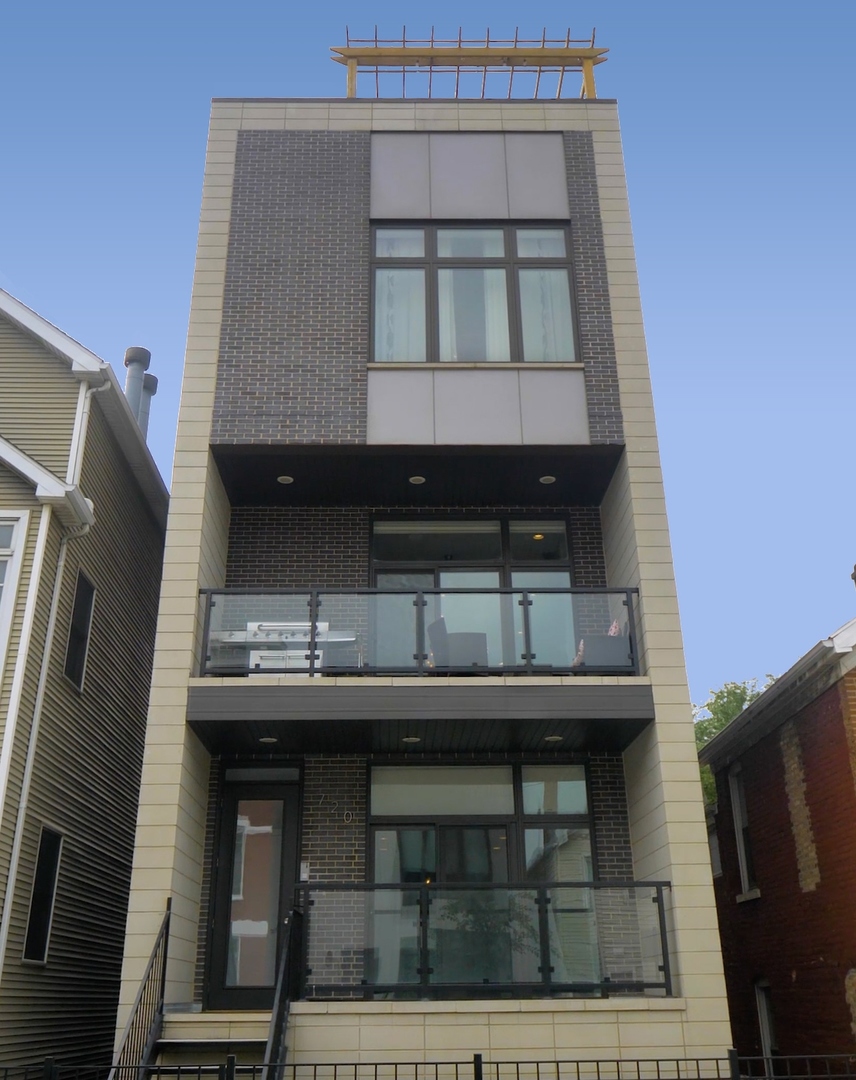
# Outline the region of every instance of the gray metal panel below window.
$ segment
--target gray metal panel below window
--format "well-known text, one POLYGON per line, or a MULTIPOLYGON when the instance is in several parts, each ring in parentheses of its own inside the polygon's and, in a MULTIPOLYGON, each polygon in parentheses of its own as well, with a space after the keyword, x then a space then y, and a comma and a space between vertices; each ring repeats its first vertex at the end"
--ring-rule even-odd
POLYGON ((417 686, 337 685, 254 685, 192 687, 189 692, 188 723, 211 753, 288 753, 439 752, 624 750, 654 719, 653 692, 648 684, 610 686, 525 684, 517 686, 480 685, 478 678, 469 678, 466 686, 417 686), (261 738, 277 738, 276 744, 259 744, 261 738), (547 736, 561 736, 561 742, 546 742, 547 736), (403 743, 404 738, 419 738, 419 743, 403 743))
POLYGON ((559 371, 525 370, 519 372, 520 398, 522 422, 522 443, 530 445, 586 445, 590 443, 585 378, 583 371, 567 370, 559 371))
POLYGON ((435 442, 445 445, 519 445, 522 441, 518 374, 517 370, 501 371, 459 370, 435 371, 434 390, 435 418, 435 442))
POLYGON ((383 371, 373 370, 368 371, 367 420, 367 444, 412 445, 434 444, 435 440, 434 429, 434 374, 432 369, 383 371))

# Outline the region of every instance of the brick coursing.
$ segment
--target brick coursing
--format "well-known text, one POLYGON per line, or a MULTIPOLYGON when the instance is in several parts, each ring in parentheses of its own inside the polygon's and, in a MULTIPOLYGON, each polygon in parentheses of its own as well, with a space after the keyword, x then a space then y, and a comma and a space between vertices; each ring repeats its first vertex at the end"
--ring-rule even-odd
POLYGON ((850 673, 787 718, 799 745, 804 787, 805 812, 809 815, 820 881, 810 893, 801 889, 798 847, 805 839, 792 820, 786 781, 787 755, 783 758, 780 726, 739 755, 747 811, 749 839, 760 896, 740 903, 735 900, 742 893, 727 766, 716 771, 718 801, 715 821, 723 869, 715 884, 728 998, 735 1044, 741 1055, 761 1054, 755 995, 755 981, 765 979, 769 984, 779 1051, 784 1054, 825 1054, 854 1051, 856 1035, 848 994, 848 974, 856 968, 856 922, 853 917, 853 899, 856 891, 856 801, 847 728, 852 722, 856 673, 850 673))
POLYGON ((217 391, 211 434, 211 443, 342 444, 365 442, 366 406, 366 360, 368 355, 370 143, 369 132, 269 131, 239 131, 237 147, 220 344, 217 391))
POLYGON ((584 366, 591 443, 596 444, 624 443, 623 423, 620 403, 614 340, 592 134, 588 132, 564 132, 564 143, 570 207, 575 290, 582 361, 584 366))
MULTIPOLYGON (((232 511, 226 581, 228 588, 298 588, 315 586, 332 589, 362 588, 369 585, 369 549, 371 517, 381 515, 418 517, 420 512, 409 509, 396 512, 394 508, 302 508, 236 507, 232 511)), ((606 575, 599 508, 570 507, 565 510, 568 519, 573 583, 578 586, 606 586, 606 575)), ((554 516, 555 509, 500 507, 486 508, 448 508, 448 512, 473 517, 493 517, 509 514, 536 519, 539 515, 554 516)))

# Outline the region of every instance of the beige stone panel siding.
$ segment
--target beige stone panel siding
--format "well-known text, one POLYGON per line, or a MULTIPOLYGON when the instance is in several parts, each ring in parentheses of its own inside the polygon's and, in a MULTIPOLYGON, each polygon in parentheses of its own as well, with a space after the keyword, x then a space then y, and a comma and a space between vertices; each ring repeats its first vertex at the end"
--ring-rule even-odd
POLYGON ((796 724, 792 719, 781 727, 779 739, 784 770, 785 786, 792 832, 794 841, 800 889, 804 892, 814 891, 820 882, 820 871, 817 851, 813 833, 810 811, 806 797, 806 782, 801 749, 796 724))
POLYGON ((206 814, 209 755, 186 725, 187 681, 198 669, 204 610, 198 590, 224 584, 229 521, 229 504, 209 449, 210 420, 215 396, 222 296, 227 254, 228 224, 224 217, 230 204, 237 128, 233 109, 215 107, 209 136, 183 386, 173 474, 174 495, 170 505, 153 676, 139 806, 138 835, 132 879, 118 1023, 120 1033, 134 999, 161 920, 167 896, 173 898, 167 1001, 192 1000, 206 814))
MULTIPOLYGON (((687 1018, 686 1003, 679 999, 635 999, 540 1001, 344 1003, 300 1002, 292 1004, 288 1037, 290 1058, 297 1064, 324 1064, 366 1062, 471 1062, 473 1053, 481 1053, 488 1060, 546 1061, 701 1056, 724 1059, 728 1042, 722 1042, 719 1022, 702 1034, 687 1018)), ((521 1065, 521 1080, 530 1075, 536 1080, 535 1065, 529 1075, 521 1065)))
POLYGON ((624 754, 636 878, 663 878, 673 882, 668 911, 670 949, 676 988, 688 1001, 683 1035, 692 1054, 712 1039, 725 1046, 729 1037, 714 900, 696 757, 650 383, 618 128, 594 132, 594 151, 601 201, 607 216, 604 237, 626 449, 601 509, 609 583, 633 584, 640 589, 637 616, 641 670, 651 677, 657 721, 624 754))
POLYGON ((2 391, 0 395, 0 435, 61 478, 65 480, 79 393, 79 383, 71 373, 69 365, 49 352, 45 347, 5 319, 0 318, 0 369, 2 373, 2 391))

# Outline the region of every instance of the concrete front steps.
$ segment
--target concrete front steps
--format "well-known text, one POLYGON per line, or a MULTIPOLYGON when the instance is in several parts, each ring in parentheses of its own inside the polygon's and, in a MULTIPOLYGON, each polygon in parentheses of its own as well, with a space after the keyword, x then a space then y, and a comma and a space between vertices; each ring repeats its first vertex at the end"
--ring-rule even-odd
POLYGON ((270 1011, 246 1012, 213 1012, 166 1013, 164 1020, 164 1028, 158 1046, 155 1061, 158 1065, 171 1065, 220 1064, 225 1062, 227 1055, 235 1055, 239 1064, 257 1064, 263 1062, 271 1015, 270 1011))

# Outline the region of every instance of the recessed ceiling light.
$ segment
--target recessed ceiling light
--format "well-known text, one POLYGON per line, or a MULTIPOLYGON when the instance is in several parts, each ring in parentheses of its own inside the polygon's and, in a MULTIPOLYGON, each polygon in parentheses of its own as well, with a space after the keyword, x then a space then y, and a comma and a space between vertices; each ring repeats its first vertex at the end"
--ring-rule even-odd
POLYGON ((544 742, 555 743, 563 741, 564 736, 558 735, 549 735, 544 738, 544 742))
POLYGON ((420 485, 426 483, 426 477, 419 475, 413 475, 409 477, 409 482, 414 485, 420 485))
POLYGON ((294 477, 287 475, 282 475, 277 477, 277 482, 284 485, 288 485, 294 483, 294 477))
POLYGON ((544 534, 540 533, 535 533, 537 534, 533 534, 532 539, 536 541, 540 541, 544 540, 545 536, 544 534))
POLYGON ((403 737, 402 740, 403 743, 412 744, 418 743, 422 741, 421 737, 411 736, 403 737))
POLYGON ((539 481, 541 484, 548 485, 552 484, 556 482, 556 477, 548 474, 549 475, 544 475, 539 478, 539 481))
POLYGON ((277 737, 260 737, 259 742, 263 744, 275 744, 279 741, 277 737))

